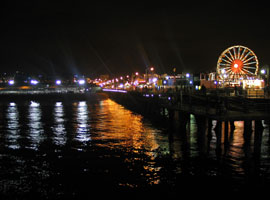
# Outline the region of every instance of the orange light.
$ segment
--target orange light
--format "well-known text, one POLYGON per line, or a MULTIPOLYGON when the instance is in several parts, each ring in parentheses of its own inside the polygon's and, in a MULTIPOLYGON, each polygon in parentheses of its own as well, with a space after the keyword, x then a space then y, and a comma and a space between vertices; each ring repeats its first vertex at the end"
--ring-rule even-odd
POLYGON ((18 89, 30 89, 30 87, 28 86, 22 86, 18 89))

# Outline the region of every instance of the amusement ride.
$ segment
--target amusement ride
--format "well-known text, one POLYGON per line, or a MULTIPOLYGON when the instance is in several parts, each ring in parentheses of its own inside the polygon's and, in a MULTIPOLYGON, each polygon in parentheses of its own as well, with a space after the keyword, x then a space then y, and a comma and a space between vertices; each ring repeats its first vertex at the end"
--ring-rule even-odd
POLYGON ((256 55, 252 50, 247 47, 239 45, 238 45, 227 48, 227 49, 219 56, 217 64, 217 79, 225 85, 239 85, 244 84, 248 82, 253 82, 257 79, 257 75, 259 67, 259 64, 258 59, 256 55))

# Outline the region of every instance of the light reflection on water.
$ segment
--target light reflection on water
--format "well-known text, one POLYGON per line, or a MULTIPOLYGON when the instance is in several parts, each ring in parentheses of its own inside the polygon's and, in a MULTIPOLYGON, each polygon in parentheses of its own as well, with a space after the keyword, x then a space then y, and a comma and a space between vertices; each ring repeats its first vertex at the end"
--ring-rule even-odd
POLYGON ((83 143, 85 143, 91 140, 90 129, 90 124, 89 117, 88 106, 86 102, 85 101, 81 101, 74 105, 77 107, 76 116, 76 134, 77 132, 76 139, 79 141, 83 143))
POLYGON ((39 146, 39 145, 44 138, 44 133, 43 124, 41 120, 42 112, 40 107, 40 103, 38 102, 31 101, 29 107, 29 113, 28 117, 29 123, 28 122, 29 130, 29 140, 32 141, 30 148, 37 150, 39 146))
POLYGON ((96 139, 101 139, 106 141, 107 139, 108 143, 103 144, 99 144, 114 148, 118 146, 131 147, 134 149, 147 149, 148 151, 152 151, 158 148, 159 144, 157 143, 156 138, 160 132, 160 130, 154 128, 142 123, 142 115, 137 115, 117 104, 111 100, 106 101, 102 102, 102 106, 99 114, 103 117, 93 125, 98 130, 100 134, 96 135, 96 139))
MULTIPOLYGON (((244 141, 244 127, 243 122, 235 122, 235 130, 226 136, 223 123, 221 146, 217 148, 217 137, 214 129, 216 125, 215 120, 211 128, 212 138, 207 137, 207 130, 201 131, 194 116, 192 116, 186 130, 162 128, 154 125, 141 116, 130 111, 109 99, 95 102, 81 101, 67 103, 59 101, 54 103, 34 102, 10 102, 5 107, 1 105, 0 126, 1 130, 0 141, 0 149, 6 148, 14 151, 12 161, 5 161, 14 168, 8 169, 0 165, 3 174, 17 171, 24 179, 21 183, 25 184, 32 175, 22 175, 33 173, 26 170, 32 169, 34 174, 43 174, 43 180, 38 176, 34 181, 44 181, 47 177, 66 176, 66 168, 74 172, 74 179, 81 176, 96 177, 108 180, 108 174, 114 178, 113 183, 122 188, 136 188, 142 185, 157 185, 167 183, 174 185, 178 176, 182 174, 193 177, 205 177, 222 175, 230 178, 230 180, 239 179, 243 182, 251 176, 257 178, 258 171, 266 177, 270 177, 270 162, 268 136, 268 128, 263 130, 261 140, 262 145, 258 148, 254 129, 251 134, 250 141, 244 141), (22 156, 16 155, 18 149, 29 149, 35 152, 41 151, 41 155, 37 155, 32 163, 22 156), (55 152, 57 159, 46 158, 48 152, 55 152), (59 158, 68 158, 68 162, 59 158), (51 113, 45 111, 51 109, 51 113), (81 161, 78 157, 86 160, 81 161), (47 121, 44 119, 52 119, 47 121)), ((65 186, 64 179, 56 180, 57 184, 65 186)), ((0 152, 0 161, 8 153, 0 152)), ((11 181, 4 178, 0 172, 0 177, 8 183, 11 181)), ((266 178, 265 182, 270 181, 266 178)))
POLYGON ((65 145, 67 139, 66 132, 65 121, 64 116, 65 118, 64 108, 62 102, 56 102, 54 108, 53 114, 54 118, 54 127, 53 125, 54 138, 53 140, 55 144, 61 146, 65 145))
POLYGON ((8 129, 7 139, 9 142, 9 148, 13 149, 17 149, 19 148, 18 141, 17 141, 19 137, 19 130, 20 132, 19 126, 20 128, 19 121, 19 115, 16 103, 12 102, 8 106, 6 114, 7 122, 7 131, 8 129))

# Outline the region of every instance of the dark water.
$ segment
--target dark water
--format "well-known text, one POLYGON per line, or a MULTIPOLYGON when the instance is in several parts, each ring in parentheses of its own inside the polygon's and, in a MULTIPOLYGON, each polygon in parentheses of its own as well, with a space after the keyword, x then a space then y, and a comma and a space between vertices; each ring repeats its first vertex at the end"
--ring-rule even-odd
MULTIPOLYGON (((109 99, 93 97, 88 100, 68 102, 69 101, 19 101, 1 102, 0 107, 0 199, 88 199, 97 195, 101 197, 111 195, 123 196, 127 198, 137 197, 166 198, 180 197, 187 194, 191 196, 200 194, 204 196, 211 196, 218 191, 223 194, 248 193, 262 194, 270 185, 270 153, 268 130, 267 126, 260 134, 253 131, 249 137, 244 137, 243 130, 243 122, 235 122, 236 129, 226 136, 223 130, 221 144, 217 149, 215 133, 212 129, 212 139, 207 136, 207 130, 199 130, 192 115, 186 131, 180 130, 177 125, 169 125, 164 122, 154 123, 126 109, 109 99)), ((216 127, 214 120, 212 128, 216 127)))

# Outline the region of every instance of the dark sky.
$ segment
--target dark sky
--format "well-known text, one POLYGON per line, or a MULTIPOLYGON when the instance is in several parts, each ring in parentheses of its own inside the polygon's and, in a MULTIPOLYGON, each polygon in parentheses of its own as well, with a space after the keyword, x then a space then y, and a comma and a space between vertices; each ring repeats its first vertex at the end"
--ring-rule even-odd
POLYGON ((270 21, 269 6, 249 1, 242 3, 223 1, 218 4, 214 2, 199 4, 193 1, 189 4, 178 1, 177 4, 164 1, 160 3, 145 3, 137 1, 137 3, 115 3, 115 1, 95 3, 69 0, 63 1, 47 1, 43 0, 29 1, 20 1, 10 0, 5 3, 1 1, 1 12, 0 19, 1 25, 0 36, 0 72, 12 72, 17 70, 26 72, 54 74, 70 73, 83 74, 90 76, 96 76, 100 74, 122 75, 134 73, 135 71, 144 72, 147 66, 154 66, 158 73, 170 73, 175 66, 178 72, 189 72, 214 71, 219 55, 228 47, 240 44, 248 47, 256 53, 261 66, 266 64, 270 65, 270 21))

